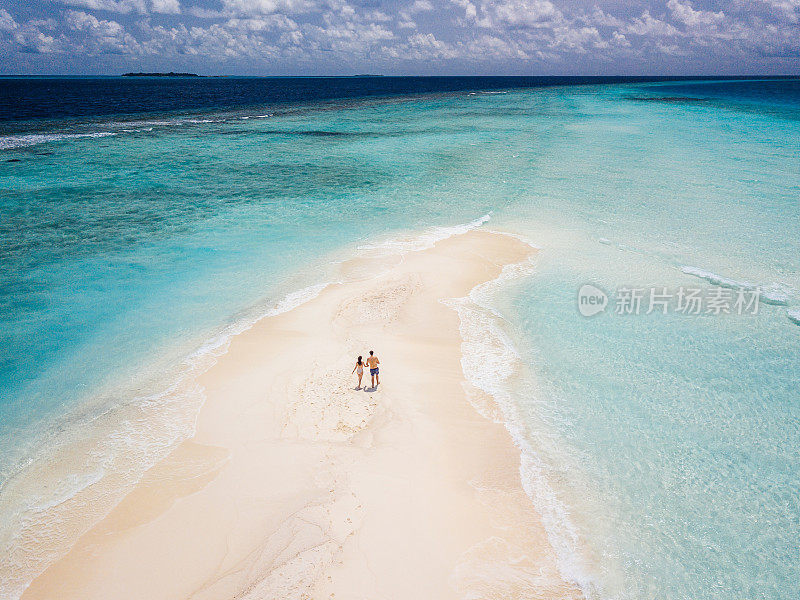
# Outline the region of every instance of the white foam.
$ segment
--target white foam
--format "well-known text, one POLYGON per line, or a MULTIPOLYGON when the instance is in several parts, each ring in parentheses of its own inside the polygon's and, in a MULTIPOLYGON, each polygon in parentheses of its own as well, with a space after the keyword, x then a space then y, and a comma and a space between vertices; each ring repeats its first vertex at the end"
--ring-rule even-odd
MULTIPOLYGON (((528 265, 525 268, 525 275, 529 274, 535 261, 535 257, 533 256, 526 261, 519 263, 510 264, 505 266, 498 279, 487 283, 488 286, 499 287, 502 282, 507 281, 510 276, 506 275, 510 272, 517 272, 524 265, 528 265)), ((513 238, 518 240, 535 250, 542 250, 542 247, 527 237, 518 233, 505 231, 494 229, 487 229, 489 232, 513 238)))
POLYGON ((109 126, 125 127, 140 126, 166 126, 180 124, 180 120, 167 120, 147 119, 145 120, 124 121, 118 122, 109 122, 109 126))
MULTIPOLYGON (((462 369, 469 383, 482 392, 491 396, 499 409, 503 423, 510 433, 521 454, 520 475, 523 487, 542 519, 551 545, 556 553, 559 570, 564 578, 579 586, 587 598, 596 596, 597 584, 589 574, 580 552, 580 537, 569 516, 567 508, 560 500, 547 478, 547 469, 527 439, 524 422, 510 390, 509 380, 514 370, 510 365, 519 364, 520 356, 511 339, 501 326, 502 317, 492 306, 491 301, 495 293, 511 281, 530 274, 534 267, 535 257, 523 262, 506 266, 496 279, 475 287, 467 297, 442 301, 456 311, 459 317, 462 342, 462 369)), ((488 416, 481 405, 476 407, 482 415, 488 416)))
MULTIPOLYGON (((171 127, 191 125, 197 125, 228 122, 226 118, 206 118, 195 117, 191 118, 179 118, 167 120, 161 119, 152 119, 125 121, 111 121, 100 126, 109 128, 114 131, 105 131, 82 133, 70 133, 60 132, 21 134, 0 136, 0 151, 52 142, 64 141, 72 139, 89 138, 99 138, 117 135, 119 133, 136 133, 153 131, 154 127, 171 127)), ((241 116, 240 119, 264 119, 274 117, 274 112, 265 114, 241 116)))
POLYGON ((4 150, 41 144, 51 142, 55 142, 83 138, 99 138, 113 136, 117 134, 113 132, 93 132, 91 133, 77 133, 73 134, 63 133, 41 134, 32 134, 0 136, 0 150, 4 150))
POLYGON ((481 226, 490 220, 491 212, 468 223, 457 225, 431 228, 422 234, 417 236, 406 238, 391 238, 385 241, 357 246, 359 251, 377 252, 379 254, 402 254, 429 249, 438 242, 453 236, 465 233, 481 226))
MULTIPOLYGON (((169 127, 217 123, 223 123, 227 121, 224 117, 219 119, 205 118, 180 118, 182 119, 162 120, 155 119, 147 120, 121 121, 112 121, 101 125, 114 130, 82 133, 69 133, 61 132, 20 134, 0 136, 0 150, 5 150, 73 139, 88 138, 99 138, 117 135, 119 133, 128 133, 151 132, 156 127, 169 127)), ((273 113, 259 115, 239 117, 245 119, 255 118, 260 119, 272 117, 273 113)))
POLYGON ((754 287, 751 283, 724 277, 709 271, 697 267, 689 266, 683 266, 679 269, 684 273, 703 279, 715 285, 723 287, 736 289, 741 288, 750 289, 754 287))
POLYGON ((105 474, 105 470, 99 469, 94 471, 80 474, 70 474, 58 483, 57 487, 50 495, 33 497, 30 502, 29 506, 33 511, 41 513, 67 502, 81 492, 101 481, 105 474))
POLYGON ((318 296, 331 282, 325 282, 306 287, 289 293, 282 299, 264 311, 250 317, 244 317, 231 324, 205 342, 187 357, 185 363, 194 370, 210 368, 203 364, 207 358, 214 359, 224 354, 227 350, 232 339, 236 336, 250 329, 262 319, 281 314, 287 312, 304 304, 318 296))
POLYGON ((111 407, 97 415, 71 414, 63 417, 58 428, 42 439, 36 453, 23 469, 4 481, 0 502, 3 518, 0 530, 0 571, 5 575, 0 580, 0 598, 19 598, 33 579, 66 553, 83 533, 107 515, 141 478, 148 469, 166 456, 181 441, 192 435, 197 410, 204 398, 199 387, 183 378, 163 392, 111 407))
POLYGON ((787 316, 795 325, 800 325, 800 309, 793 309, 787 311, 787 316))
POLYGON ((689 266, 681 266, 680 270, 684 273, 703 279, 717 286, 733 289, 740 289, 759 292, 761 301, 769 304, 778 305, 786 305, 789 301, 792 295, 793 289, 781 283, 761 284, 755 284, 742 280, 737 280, 719 275, 715 273, 697 267, 689 266))
POLYGON ((771 283, 771 284, 759 286, 761 300, 767 303, 777 305, 784 305, 788 304, 793 294, 793 290, 792 288, 781 283, 771 283))

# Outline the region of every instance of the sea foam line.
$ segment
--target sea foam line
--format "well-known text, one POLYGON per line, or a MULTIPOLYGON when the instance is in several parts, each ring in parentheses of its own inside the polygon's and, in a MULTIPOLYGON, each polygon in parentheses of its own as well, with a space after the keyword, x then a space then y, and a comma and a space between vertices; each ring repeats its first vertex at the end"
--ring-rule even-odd
POLYGON ((380 255, 384 252, 390 255, 402 254, 429 249, 439 242, 456 235, 462 234, 482 226, 490 220, 492 212, 467 223, 458 225, 434 227, 419 235, 407 238, 392 238, 379 242, 364 244, 357 247, 358 251, 377 251, 380 255))
POLYGON ((62 133, 40 134, 28 134, 0 136, 0 150, 5 150, 14 148, 31 146, 49 142, 63 141, 72 139, 89 138, 100 138, 118 135, 114 132, 110 132, 102 131, 101 132, 81 133, 62 133))
MULTIPOLYGON (((522 486, 541 518, 550 543, 556 554, 558 568, 563 578, 576 584, 586 598, 598 597, 598 584, 589 574, 579 550, 581 546, 580 535, 570 518, 568 510, 548 481, 545 465, 527 440, 524 421, 509 389, 510 361, 521 361, 520 354, 509 336, 499 324, 504 319, 491 304, 491 299, 497 291, 512 281, 525 277, 534 271, 535 255, 524 261, 504 266, 499 276, 472 289, 466 297, 442 300, 444 304, 455 310, 459 317, 459 328, 462 339, 462 371, 470 384, 491 397, 500 411, 500 423, 506 427, 520 452, 520 477, 522 486)), ((535 245, 518 235, 495 232, 519 239, 537 250, 535 245)), ((476 410, 488 418, 493 418, 479 405, 475 405, 476 410)))
POLYGON ((290 292, 282 299, 265 311, 252 317, 245 317, 236 321, 206 341, 185 359, 185 364, 196 372, 200 367, 204 371, 213 365, 205 366, 205 362, 209 357, 215 359, 223 355, 228 349, 233 338, 250 329, 263 319, 288 312, 316 298, 328 286, 333 282, 323 282, 290 292))
POLYGON ((758 291, 763 302, 775 305, 787 305, 791 297, 791 290, 789 287, 779 283, 765 284, 753 284, 747 281, 737 280, 719 275, 715 273, 697 267, 689 266, 681 266, 680 269, 683 273, 703 279, 714 285, 726 288, 735 289, 741 289, 749 291, 758 291))
POLYGON ((170 120, 158 120, 112 121, 98 126, 109 128, 114 131, 100 131, 76 133, 61 132, 17 134, 0 136, 0 150, 9 150, 53 142, 65 141, 86 138, 100 138, 118 135, 120 133, 135 133, 152 132, 155 127, 176 127, 190 125, 205 125, 215 123, 232 123, 236 120, 263 119, 274 117, 273 113, 224 118, 178 118, 170 120))

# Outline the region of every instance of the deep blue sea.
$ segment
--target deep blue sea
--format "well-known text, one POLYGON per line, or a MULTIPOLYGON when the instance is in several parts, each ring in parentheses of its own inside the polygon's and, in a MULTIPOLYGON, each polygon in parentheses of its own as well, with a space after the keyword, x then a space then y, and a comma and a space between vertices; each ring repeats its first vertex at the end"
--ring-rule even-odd
POLYGON ((202 396, 193 379, 226 350, 227 340, 254 320, 302 301, 331 278, 331 264, 366 245, 392 248, 392 240, 445 235, 462 223, 515 233, 542 249, 532 270, 508 276, 460 301, 466 377, 499 405, 523 455, 520 477, 543 518, 564 575, 578 582, 589 597, 608 599, 796 599, 800 593, 800 141, 800 80, 670 80, 535 78, 363 78, 194 78, 0 79, 0 597, 17 598, 27 584, 126 493, 146 469, 191 433, 202 396), (694 289, 708 302, 713 295, 758 294, 757 311, 678 311, 676 297, 694 289), (578 311, 578 290, 587 283, 607 294, 607 310, 588 318, 578 311), (497 381, 495 365, 517 356, 513 376, 497 381), (641 311, 618 311, 629 291, 641 294, 641 311), (655 292, 671 297, 669 306, 647 310, 655 292), (83 506, 84 521, 69 520, 83 506))

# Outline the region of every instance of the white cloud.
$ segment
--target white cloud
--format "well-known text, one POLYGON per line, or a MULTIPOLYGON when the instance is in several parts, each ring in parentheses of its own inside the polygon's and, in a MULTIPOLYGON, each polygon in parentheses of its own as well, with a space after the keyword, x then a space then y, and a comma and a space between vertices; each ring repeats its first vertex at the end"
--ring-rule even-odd
POLYGON ((451 45, 443 41, 439 40, 431 33, 422 34, 418 33, 409 37, 408 42, 409 47, 419 51, 428 57, 434 56, 438 58, 451 58, 455 56, 454 50, 451 45))
POLYGON ((398 28, 403 29, 416 29, 417 25, 413 17, 414 14, 425 12, 433 11, 435 6, 428 0, 416 0, 412 4, 404 9, 399 11, 397 15, 398 28))
POLYGON ((502 2, 482 2, 481 10, 487 16, 482 22, 488 27, 502 26, 516 28, 539 27, 562 19, 562 13, 550 0, 506 0, 502 2))
POLYGON ((0 32, 5 32, 18 50, 27 53, 38 53, 42 54, 58 52, 61 48, 63 40, 42 30, 53 30, 57 24, 53 19, 33 19, 24 23, 18 23, 7 10, 0 8, 0 32))
POLYGON ((435 10, 433 4, 428 0, 415 0, 415 2, 408 8, 408 12, 411 14, 422 12, 426 12, 435 10))
POLYGON ((247 57, 253 59, 273 59, 279 56, 280 49, 269 43, 260 35, 251 31, 233 29, 224 24, 212 24, 207 27, 187 27, 183 24, 171 27, 166 27, 159 25, 154 26, 144 21, 139 26, 148 39, 140 49, 141 54, 172 58, 187 56, 213 57, 218 60, 247 57))
POLYGON ((775 12, 792 23, 797 23, 800 19, 800 0, 761 0, 761 3, 766 5, 775 12))
POLYGON ((676 36, 680 33, 673 25, 652 16, 648 11, 644 11, 640 17, 634 19, 630 22, 623 25, 621 31, 626 34, 631 34, 639 36, 656 38, 676 36))
POLYGON ((452 3, 464 9, 464 16, 467 21, 474 21, 477 17, 477 9, 475 5, 469 0, 451 0, 452 3))
POLYGON ((415 61, 426 61, 448 59, 458 56, 457 52, 453 45, 438 39, 432 33, 414 33, 408 37, 406 41, 384 49, 382 53, 387 59, 395 59, 415 61))
POLYGON ((112 20, 104 20, 82 11, 69 10, 66 15, 66 24, 73 31, 79 33, 80 37, 75 38, 75 42, 80 50, 87 55, 110 54, 141 54, 141 46, 134 36, 127 32, 121 24, 112 20))
POLYGON ((18 25, 13 17, 4 9, 0 8, 0 31, 11 31, 17 28, 18 25))
POLYGON ((14 41, 25 51, 45 54, 50 53, 58 52, 60 48, 59 40, 52 36, 44 33, 35 27, 23 25, 14 32, 14 41))
POLYGON ((500 38, 489 34, 485 34, 480 36, 466 46, 466 54, 474 59, 486 58, 505 59, 512 58, 522 60, 528 60, 531 56, 528 51, 524 50, 517 42, 500 38))
POLYGON ((123 14, 134 13, 145 15, 153 13, 160 14, 177 14, 181 12, 180 2, 177 0, 57 0, 63 4, 89 10, 98 10, 123 14))
MULTIPOLYGON (((597 0, 587 4, 573 0, 356 0, 219 0, 213 8, 197 8, 176 0, 56 0, 73 8, 42 12, 50 20, 34 19, 19 24, 6 9, 0 9, 0 35, 4 51, 15 46, 21 52, 68 52, 80 57, 107 54, 166 57, 179 66, 188 57, 204 57, 211 63, 250 57, 254 64, 303 64, 311 68, 323 63, 363 69, 378 68, 395 60, 424 62, 430 60, 458 62, 460 68, 472 64, 499 66, 531 63, 572 68, 624 59, 619 65, 645 65, 657 55, 691 60, 702 66, 710 55, 718 58, 716 64, 743 64, 742 57, 797 56, 800 52, 797 28, 800 0, 729 0, 721 11, 707 10, 701 0, 636 0, 622 4, 617 0, 597 0)), ((48 0, 27 0, 34 7, 48 0)))
POLYGON ((352 53, 361 55, 367 51, 373 46, 381 42, 393 39, 396 35, 384 26, 376 23, 332 22, 328 21, 324 26, 310 26, 304 30, 306 38, 311 40, 321 50, 337 52, 345 54, 352 53))
POLYGON ((230 14, 251 15, 280 13, 283 14, 300 14, 321 9, 319 4, 313 0, 222 0, 223 9, 223 13, 230 14))
POLYGON ((581 27, 577 28, 563 27, 559 27, 554 32, 554 38, 551 47, 556 48, 563 48, 571 50, 581 54, 586 52, 588 47, 597 48, 604 48, 608 46, 608 42, 604 41, 597 29, 593 27, 581 27))
POLYGON ((164 14, 177 14, 181 12, 180 4, 178 0, 151 0, 152 12, 164 14))
POLYGON ((511 29, 519 29, 545 27, 549 23, 561 21, 563 16, 560 10, 549 0, 482 0, 478 3, 470 0, 449 0, 454 4, 464 9, 464 22, 472 22, 483 28, 501 31, 511 29))
POLYGON ((120 13, 128 13, 135 12, 143 14, 147 13, 147 4, 145 0, 58 0, 62 3, 71 6, 92 10, 97 10, 120 13))
POLYGON ((631 48, 631 43, 627 40, 626 36, 622 34, 615 30, 612 34, 611 43, 616 46, 626 48, 631 48))
POLYGON ((668 0, 667 6, 674 18, 679 21, 690 27, 714 25, 721 23, 725 20, 725 14, 722 12, 716 12, 700 10, 695 10, 692 5, 688 0, 668 0))
POLYGON ((111 12, 123 14, 133 13, 144 14, 156 13, 159 14, 176 14, 180 13, 180 7, 179 0, 57 0, 61 3, 78 8, 111 12))
POLYGON ((253 32, 290 31, 299 29, 297 23, 284 15, 276 14, 271 15, 266 15, 254 18, 238 19, 239 18, 229 19, 224 25, 233 30, 253 32))

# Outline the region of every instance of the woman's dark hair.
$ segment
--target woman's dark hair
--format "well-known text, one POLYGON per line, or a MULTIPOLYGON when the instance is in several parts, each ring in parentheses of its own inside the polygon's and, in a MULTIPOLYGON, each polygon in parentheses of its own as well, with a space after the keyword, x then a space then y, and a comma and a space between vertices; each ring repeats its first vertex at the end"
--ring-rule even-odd
POLYGON ((362 357, 363 356, 359 355, 357 360, 357 364, 359 364, 359 366, 362 362, 362 357))

